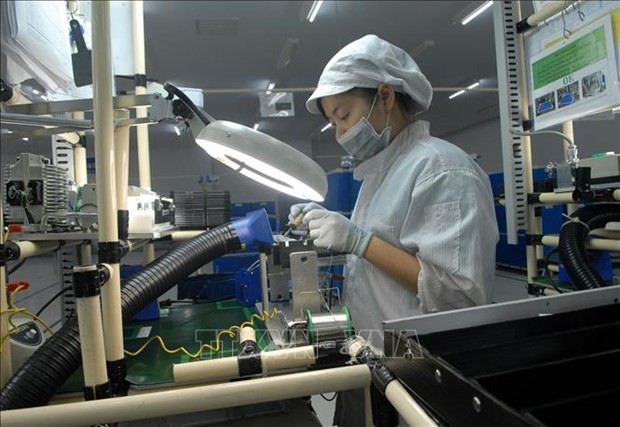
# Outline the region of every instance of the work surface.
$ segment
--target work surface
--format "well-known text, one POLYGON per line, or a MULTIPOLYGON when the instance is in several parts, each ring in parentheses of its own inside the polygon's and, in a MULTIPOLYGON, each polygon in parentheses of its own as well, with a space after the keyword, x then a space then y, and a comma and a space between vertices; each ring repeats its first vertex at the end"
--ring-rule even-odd
MULTIPOLYGON (((145 388, 173 382, 172 368, 174 364, 185 363, 196 360, 233 356, 238 353, 238 344, 237 329, 233 328, 235 335, 221 334, 219 346, 216 340, 218 333, 236 325, 252 320, 257 331, 257 339, 261 348, 265 349, 269 344, 269 338, 263 322, 252 315, 258 314, 257 309, 239 306, 234 299, 216 302, 188 304, 182 303, 161 310, 161 318, 153 320, 128 322, 124 324, 124 335, 125 349, 134 353, 155 335, 161 336, 167 348, 173 350, 183 346, 189 353, 196 354, 203 344, 207 344, 221 351, 215 352, 205 347, 198 358, 192 359, 181 350, 171 354, 164 351, 157 339, 150 342, 147 347, 136 356, 126 355, 128 375, 127 380, 136 388, 145 388)), ((59 393, 81 392, 83 384, 83 376, 81 368, 60 388, 59 393)))

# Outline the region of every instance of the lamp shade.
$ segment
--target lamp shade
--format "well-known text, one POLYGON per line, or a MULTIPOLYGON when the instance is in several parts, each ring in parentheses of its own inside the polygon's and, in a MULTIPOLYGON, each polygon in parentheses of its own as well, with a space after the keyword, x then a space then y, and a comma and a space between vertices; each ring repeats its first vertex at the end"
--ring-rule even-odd
POLYGON ((315 162, 304 154, 281 141, 263 133, 242 125, 228 121, 216 120, 203 128, 195 138, 198 145, 202 148, 212 157, 242 174, 260 183, 284 193, 304 200, 323 201, 327 191, 327 179, 324 170, 315 162))

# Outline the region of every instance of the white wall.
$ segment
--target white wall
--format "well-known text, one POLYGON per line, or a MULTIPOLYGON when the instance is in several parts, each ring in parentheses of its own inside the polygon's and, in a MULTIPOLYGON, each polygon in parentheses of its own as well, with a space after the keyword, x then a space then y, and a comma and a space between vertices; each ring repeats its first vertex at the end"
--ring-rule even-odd
MULTIPOLYGON (((482 157, 478 161, 482 168, 489 173, 497 172, 502 170, 502 161, 499 117, 448 135, 437 135, 461 147, 467 153, 476 153, 482 157)), ((575 143, 578 145, 580 158, 589 157, 596 152, 609 151, 620 152, 620 116, 616 115, 614 120, 583 120, 574 122, 575 143)), ((562 144, 562 139, 556 136, 544 135, 537 135, 532 138, 532 157, 534 166, 544 166, 550 161, 559 163, 563 161, 562 144)), ((561 130, 554 127, 553 130, 561 130)))

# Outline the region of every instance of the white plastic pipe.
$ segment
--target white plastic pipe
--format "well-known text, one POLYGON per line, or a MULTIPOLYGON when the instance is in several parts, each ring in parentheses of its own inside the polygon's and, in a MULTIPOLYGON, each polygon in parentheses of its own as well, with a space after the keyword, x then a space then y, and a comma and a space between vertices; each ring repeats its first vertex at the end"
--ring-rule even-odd
MULTIPOLYGON (((175 383, 180 384, 202 382, 210 382, 239 377, 238 362, 238 357, 226 357, 228 358, 213 359, 173 365, 173 375, 175 383)), ((310 366, 316 362, 316 357, 313 346, 304 346, 287 349, 283 349, 260 353, 263 375, 268 375, 273 371, 310 366)))
MULTIPOLYGON (((99 242, 118 242, 115 154, 114 135, 114 121, 111 64, 110 17, 110 5, 108 0, 92 2, 93 62, 93 75, 96 171, 99 236, 99 242)), ((106 357, 109 362, 124 359, 122 331, 122 320, 120 290, 120 272, 119 263, 111 265, 112 277, 102 289, 102 300, 106 357)))
MULTIPOLYGON (((529 112, 529 101, 525 89, 527 86, 526 76, 527 76, 526 62, 524 53, 525 49, 523 37, 517 37, 519 57, 517 58, 519 67, 519 85, 521 88, 521 101, 520 110, 522 123, 530 119, 529 112)), ((524 175, 526 182, 526 193, 533 193, 532 157, 531 152, 531 140, 530 136, 522 136, 522 146, 524 175)), ((534 284, 534 279, 537 275, 537 260, 542 254, 542 249, 535 246, 526 246, 527 283, 534 284)), ((542 224, 542 219, 535 216, 535 207, 529 204, 527 205, 527 217, 526 234, 541 234, 542 224)), ((515 8, 516 18, 517 23, 521 18, 521 7, 519 3, 515 8)))
POLYGON ((171 238, 173 241, 177 241, 188 240, 197 236, 205 232, 205 230, 185 230, 181 231, 175 231, 171 233, 171 238))
POLYGON ((176 384, 185 384, 203 382, 210 382, 239 377, 238 360, 236 357, 227 357, 225 358, 220 358, 173 365, 173 376, 176 384))
MULTIPOLYGON (((620 240, 616 239, 587 239, 585 242, 585 246, 587 249, 620 252, 620 240)), ((559 245, 559 236, 546 235, 542 237, 542 241, 543 245, 551 246, 556 247, 559 245)))
MULTIPOLYGON (((136 0, 131 2, 132 14, 132 33, 134 61, 134 74, 146 75, 145 54, 144 19, 143 4, 143 0, 136 0)), ((141 188, 151 189, 150 153, 149 144, 149 133, 147 125, 138 125, 136 128, 137 139, 139 184, 141 188)), ((147 265, 155 260, 155 248, 153 243, 147 243, 144 247, 144 257, 143 264, 147 265)), ((136 118, 143 118, 148 116, 147 107, 138 107, 136 110, 136 118)), ((147 88, 142 86, 135 86, 135 95, 139 95, 147 93, 147 88)))
POLYGON ((546 6, 537 12, 531 15, 527 18, 527 22, 530 26, 534 26, 548 18, 565 9, 572 5, 576 1, 551 1, 553 2, 548 2, 546 6))
POLYGON ((364 389, 364 399, 365 421, 365 426, 368 427, 372 427, 374 426, 372 416, 372 406, 371 397, 370 386, 366 386, 364 389))
POLYGON ((427 413, 411 396, 401 384, 398 380, 393 380, 386 386, 385 395, 388 400, 394 407, 410 427, 426 427, 437 426, 437 424, 427 413))
MULTIPOLYGON (((145 58, 144 24, 143 1, 141 0, 131 1, 132 19, 132 30, 134 70, 134 74, 146 75, 145 58)), ((136 126, 137 132, 138 159, 139 171, 139 183, 141 188, 151 189, 151 180, 149 150, 149 141, 148 128, 145 124, 136 126)), ((142 118, 147 117, 147 107, 138 107, 136 110, 136 118, 142 118)), ((146 94, 146 88, 142 86, 136 86, 135 91, 137 95, 146 94)))
POLYGON ((105 356, 105 350, 103 336, 103 327, 101 315, 100 295, 83 298, 76 298, 76 306, 78 319, 84 377, 84 385, 89 387, 105 384, 108 380, 105 356))
POLYGON ((79 241, 63 242, 62 244, 58 241, 15 241, 11 243, 14 243, 19 247, 20 253, 18 260, 22 260, 22 259, 40 255, 54 251, 58 249, 61 245, 67 247, 76 245, 80 243, 79 241))
MULTIPOLYGON (((82 187, 84 185, 88 183, 87 176, 87 155, 86 148, 80 144, 73 144, 74 162, 74 168, 75 182, 78 187, 82 187)), ((84 112, 73 112, 72 115, 73 119, 80 120, 84 120, 84 112)), ((84 135, 84 132, 78 132, 78 135, 84 135)))
MULTIPOLYGON (((127 210, 128 189, 129 179, 130 126, 122 126, 117 125, 115 128, 115 144, 116 176, 117 210, 127 210)), ((116 110, 115 115, 116 121, 122 120, 130 118, 128 110, 116 110)))
MULTIPOLYGON (((12 374, 11 352, 10 351, 9 339, 7 338, 4 342, 0 356, 0 388, 2 388, 8 381, 12 374)), ((0 310, 4 313, 8 308, 6 281, 6 265, 0 265, 0 310)), ((8 333, 8 317, 11 313, 0 315, 0 337, 5 337, 8 333)), ((4 226, 3 203, 0 203, 0 244, 4 244, 4 226)))
POLYGON ((9 427, 43 425, 81 426, 103 423, 111 423, 218 409, 295 398, 327 392, 349 390, 363 388, 370 384, 370 369, 365 365, 351 366, 235 382, 195 387, 101 400, 63 404, 24 409, 2 411, 2 427, 9 427))
POLYGON ((550 192, 545 193, 539 193, 539 202, 547 204, 557 204, 572 203, 574 202, 572 192, 562 192, 558 193, 550 192))

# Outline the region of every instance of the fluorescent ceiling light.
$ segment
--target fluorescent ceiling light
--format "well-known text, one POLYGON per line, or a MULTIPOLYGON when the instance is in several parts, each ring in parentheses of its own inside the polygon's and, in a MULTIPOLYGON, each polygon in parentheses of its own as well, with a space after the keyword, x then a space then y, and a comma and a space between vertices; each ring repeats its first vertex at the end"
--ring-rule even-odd
POLYGON ((23 137, 22 140, 25 141, 29 141, 29 138, 27 137, 23 137))
POLYGON ((275 87, 275 82, 270 82, 272 83, 269 83, 266 93, 268 95, 270 95, 275 87))
POLYGON ((259 126, 258 122, 257 124, 256 122, 253 127, 253 130, 258 130, 259 126))
POLYGON ((453 94, 449 96, 449 98, 450 100, 464 93, 465 91, 466 90, 461 90, 457 92, 456 92, 453 94))
POLYGON ((212 157, 242 174, 262 184, 284 193, 304 200, 323 201, 327 190, 327 179, 324 171, 316 162, 292 147, 270 136, 236 123, 220 120, 216 120, 201 129, 195 138, 198 145, 202 148, 212 157))
POLYGON ((449 98, 450 100, 460 95, 461 95, 467 91, 472 89, 475 88, 480 85, 480 82, 478 81, 466 87, 466 89, 460 90, 456 92, 449 96, 449 98))
POLYGON ((311 23, 313 22, 321 6, 322 6, 323 0, 315 0, 312 5, 309 12, 307 20, 311 23))
POLYGON ((321 130, 321 132, 325 132, 328 129, 332 127, 332 124, 331 123, 327 123, 321 130))
POLYGON ((461 23, 462 25, 466 25, 486 10, 492 6, 492 1, 488 0, 489 1, 486 1, 477 8, 472 12, 462 19, 461 23))

